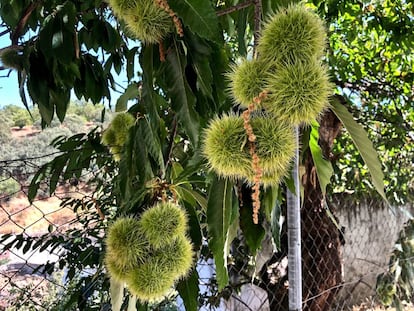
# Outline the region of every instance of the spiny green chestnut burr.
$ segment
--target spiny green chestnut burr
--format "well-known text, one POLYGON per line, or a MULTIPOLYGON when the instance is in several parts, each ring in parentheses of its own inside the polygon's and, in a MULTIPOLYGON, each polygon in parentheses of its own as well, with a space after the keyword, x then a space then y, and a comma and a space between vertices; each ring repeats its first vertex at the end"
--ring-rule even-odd
POLYGON ((129 128, 134 125, 135 119, 131 114, 127 113, 120 113, 115 116, 110 124, 107 129, 103 132, 102 137, 102 143, 110 148, 110 150, 116 160, 120 160, 120 156, 122 148, 126 141, 128 137, 129 128))
POLYGON ((122 147, 116 145, 110 148, 110 152, 111 152, 113 156, 115 161, 120 161, 122 152, 122 147))
POLYGON ((171 243, 164 246, 160 248, 155 252, 154 257, 170 271, 174 274, 174 279, 178 279, 184 276, 188 273, 192 266, 193 262, 193 253, 191 241, 184 235, 180 235, 171 243))
POLYGON ((20 55, 18 50, 11 48, 6 48, 1 51, 0 56, 0 60, 4 67, 12 69, 21 70, 23 69, 23 64, 24 60, 22 55, 20 55))
POLYGON ((382 284, 376 289, 377 295, 380 301, 383 306, 389 306, 392 304, 394 296, 396 292, 396 288, 395 285, 391 284, 387 283, 389 284, 382 284))
POLYGON ((180 235, 184 235, 187 229, 187 217, 184 211, 178 206, 170 202, 161 202, 143 212, 139 221, 141 231, 153 248, 158 248, 170 244, 180 235))
MULTIPOLYGON (((244 121, 241 117, 230 114, 212 120, 210 124, 204 133, 204 139, 203 152, 208 161, 210 168, 216 172, 220 176, 232 178, 242 178, 247 179, 250 183, 254 181, 255 173, 252 167, 252 160, 249 150, 249 145, 244 127, 244 121)), ((288 168, 295 149, 294 136, 291 126, 281 121, 277 121, 265 114, 259 114, 250 120, 256 139, 256 152, 259 158, 259 165, 263 172, 263 180, 265 180, 265 185, 278 184, 285 175, 288 168)))
POLYGON ((114 277, 118 279, 120 278, 130 270, 144 261, 149 249, 149 245, 146 239, 144 238, 139 229, 139 223, 136 219, 128 217, 118 218, 113 224, 109 226, 107 234, 106 243, 107 247, 105 257, 105 261, 107 265, 108 272, 114 277))
POLYGON ((274 73, 268 75, 266 81, 268 93, 267 98, 263 105, 267 112, 282 120, 294 125, 302 123, 308 124, 317 118, 328 105, 328 99, 332 92, 332 86, 329 80, 327 69, 316 60, 305 62, 287 63, 278 67, 274 73))
POLYGON ((139 300, 143 302, 153 302, 161 300, 171 289, 174 284, 174 273, 166 268, 164 264, 160 262, 156 258, 150 257, 147 261, 132 270, 128 275, 125 280, 129 290, 134 295, 136 295, 139 300))
POLYGON ((131 126, 135 123, 135 118, 129 113, 125 112, 123 113, 119 113, 115 115, 110 124, 110 128, 115 132, 116 138, 116 145, 120 146, 124 145, 127 139, 129 130, 131 126))
POLYGON ((108 272, 111 277, 112 278, 119 282, 124 282, 126 278, 133 268, 134 267, 130 265, 126 266, 121 262, 117 260, 116 255, 111 255, 107 253, 106 252, 104 260, 105 266, 108 272))
POLYGON ((115 15, 122 17, 122 13, 129 9, 130 9, 134 8, 136 4, 134 3, 137 1, 125 0, 108 0, 109 4, 113 11, 115 15))
POLYGON ((164 38, 167 34, 171 32, 173 28, 173 24, 170 16, 164 9, 157 5, 154 0, 132 0, 128 1, 122 0, 110 0, 109 2, 116 16, 124 20, 127 28, 127 33, 131 36, 142 41, 143 43, 150 44, 157 43, 164 38))
POLYGON ((258 48, 258 52, 261 58, 265 61, 280 63, 281 62, 295 62, 299 60, 306 60, 314 58, 318 58, 323 55, 326 41, 326 31, 323 22, 316 13, 312 12, 303 5, 291 5, 286 8, 281 9, 274 15, 270 19, 263 27, 262 35, 259 41, 258 48))
MULTIPOLYGON (((276 120, 268 115, 264 115, 251 118, 251 124, 257 140, 256 145, 256 152, 260 160, 259 165, 262 170, 261 184, 266 187, 279 184, 282 178, 286 176, 293 156, 296 148, 294 141, 294 132, 290 124, 276 120)), ((251 169, 249 174, 245 176, 246 180, 251 183, 254 183, 256 173, 251 169)))
POLYGON ((245 130, 243 126, 243 119, 235 115, 231 114, 215 118, 211 120, 209 126, 204 130, 203 149, 204 156, 208 161, 209 167, 219 175, 225 177, 236 178, 242 178, 250 171, 251 165, 251 159, 247 156, 245 146, 247 149, 247 138, 245 130))
POLYGON ((230 92, 236 104, 239 103, 244 107, 248 107, 252 103, 254 98, 258 96, 265 89, 265 76, 269 70, 269 65, 262 61, 256 59, 250 60, 245 59, 239 64, 233 66, 231 71, 227 75, 228 79, 230 82, 230 92))
POLYGON ((117 143, 116 134, 114 130, 110 127, 107 128, 107 129, 103 131, 102 136, 102 143, 107 146, 112 147, 110 146, 115 146, 117 143))
POLYGON ((103 132, 102 139, 102 144, 108 146, 111 153, 116 161, 119 161, 121 157, 122 146, 117 145, 116 142, 116 136, 114 131, 110 128, 109 128, 103 132))
MULTIPOLYGON (((283 178, 287 176, 289 168, 289 165, 287 165, 282 167, 278 170, 270 171, 264 171, 260 179, 260 184, 265 188, 278 185, 283 179, 283 178)), ((251 184, 252 185, 254 185, 255 176, 254 175, 250 175, 245 178, 247 182, 251 184)))

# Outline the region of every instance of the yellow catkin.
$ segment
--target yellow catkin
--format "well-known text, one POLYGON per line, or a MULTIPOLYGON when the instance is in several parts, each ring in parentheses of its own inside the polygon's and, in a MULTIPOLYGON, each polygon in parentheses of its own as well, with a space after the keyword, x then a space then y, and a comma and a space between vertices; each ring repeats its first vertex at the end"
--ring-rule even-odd
POLYGON ((253 217, 253 223, 258 225, 258 216, 260 208, 260 182, 263 174, 262 170, 260 166, 260 159, 257 154, 255 145, 256 139, 253 129, 250 123, 251 114, 260 103, 265 99, 267 95, 267 91, 262 91, 258 96, 254 98, 252 103, 248 107, 248 109, 243 112, 244 128, 246 132, 248 138, 249 144, 249 152, 252 158, 252 168, 255 173, 254 182, 252 189, 253 217))
POLYGON ((180 37, 183 37, 184 35, 183 27, 181 22, 177 15, 176 14, 170 7, 167 1, 168 0, 154 0, 155 2, 158 6, 166 11, 172 19, 175 25, 176 29, 177 32, 180 37))

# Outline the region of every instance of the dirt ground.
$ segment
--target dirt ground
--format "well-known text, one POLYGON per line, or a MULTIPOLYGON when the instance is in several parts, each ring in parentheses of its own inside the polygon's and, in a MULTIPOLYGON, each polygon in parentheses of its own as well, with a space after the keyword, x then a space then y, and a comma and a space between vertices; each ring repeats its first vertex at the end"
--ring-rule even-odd
POLYGON ((30 235, 38 235, 47 232, 50 224, 56 227, 66 224, 77 217, 74 212, 68 208, 62 208, 60 205, 61 201, 57 196, 42 200, 38 200, 31 205, 24 195, 20 195, 5 202, 0 202, 0 234, 12 233, 17 234, 24 232, 30 235))
POLYGON ((33 303, 29 300, 33 300, 36 303, 42 304, 42 300, 49 292, 53 284, 42 276, 30 275, 23 275, 19 274, 14 271, 7 271, 7 273, 2 272, 0 275, 0 311, 5 310, 14 305, 15 301, 24 304, 26 300, 28 305, 33 303), (13 283, 10 283, 12 279, 13 283))
POLYGON ((24 137, 33 136, 41 132, 42 131, 38 129, 33 126, 25 126, 22 128, 16 127, 12 127, 11 129, 11 133, 13 138, 20 138, 24 137))
MULTIPOLYGON (((57 226, 62 225, 75 218, 75 214, 69 209, 60 207, 61 200, 56 196, 45 199, 39 199, 31 205, 26 196, 22 191, 8 200, 0 200, 0 234, 12 233, 17 234, 24 232, 30 235, 36 235, 46 233, 50 224, 57 226)), ((35 135, 41 131, 32 126, 26 126, 22 128, 15 127, 11 128, 11 133, 14 138, 21 138, 35 135)), ((65 189, 56 190, 63 193, 65 189)))

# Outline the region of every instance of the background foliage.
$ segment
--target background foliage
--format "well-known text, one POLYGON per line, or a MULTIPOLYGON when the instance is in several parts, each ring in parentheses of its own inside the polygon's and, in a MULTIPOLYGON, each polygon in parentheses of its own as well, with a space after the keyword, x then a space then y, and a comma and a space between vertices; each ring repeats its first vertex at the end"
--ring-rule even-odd
MULTIPOLYGON (((411 160, 413 156, 414 121, 413 110, 413 89, 412 89, 414 61, 411 51, 413 47, 413 3, 409 1, 349 1, 332 4, 314 1, 320 12, 324 12, 330 24, 330 47, 328 58, 334 80, 341 92, 347 96, 349 107, 354 115, 365 128, 379 155, 385 175, 385 190, 388 198, 398 204, 413 201, 413 184, 414 178, 411 160)), ((334 182, 335 192, 352 191, 357 195, 368 192, 372 193, 373 187, 368 178, 369 174, 349 136, 345 133, 340 138, 335 146, 336 168, 334 182)))
MULTIPOLYGON (((0 142, 0 162, 3 168, 7 167, 6 163, 15 160, 30 160, 31 164, 39 167, 44 164, 52 160, 56 155, 57 149, 51 146, 51 142, 58 137, 64 136, 68 137, 95 127, 102 125, 101 120, 103 105, 94 105, 90 103, 72 102, 64 122, 53 121, 50 126, 42 131, 40 116, 37 110, 33 109, 29 111, 22 107, 9 105, 0 109, 0 120, 4 120, 0 125, 1 129, 0 142)), ((27 174, 26 168, 20 167, 15 167, 12 172, 0 168, 0 195, 16 193, 20 190, 20 185, 28 185, 34 174, 27 174)), ((110 119, 112 113, 107 113, 107 119, 110 119)))

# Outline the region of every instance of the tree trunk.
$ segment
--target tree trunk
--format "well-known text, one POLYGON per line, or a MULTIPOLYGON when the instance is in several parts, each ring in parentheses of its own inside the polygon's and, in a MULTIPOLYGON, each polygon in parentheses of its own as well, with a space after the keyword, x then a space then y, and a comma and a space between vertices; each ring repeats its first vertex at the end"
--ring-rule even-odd
MULTIPOLYGON (((305 173, 302 178, 302 182, 304 189, 304 199, 301 212, 302 222, 302 242, 303 277, 303 286, 304 310, 315 311, 327 311, 331 309, 335 296, 339 289, 337 286, 341 284, 342 278, 341 245, 342 238, 339 230, 325 209, 325 204, 316 174, 316 170, 310 152, 306 152, 304 163, 305 169, 305 173)), ((319 143, 325 158, 330 160, 332 145, 341 128, 340 122, 333 112, 327 111, 320 120, 320 128, 319 132, 320 138, 319 143)))

